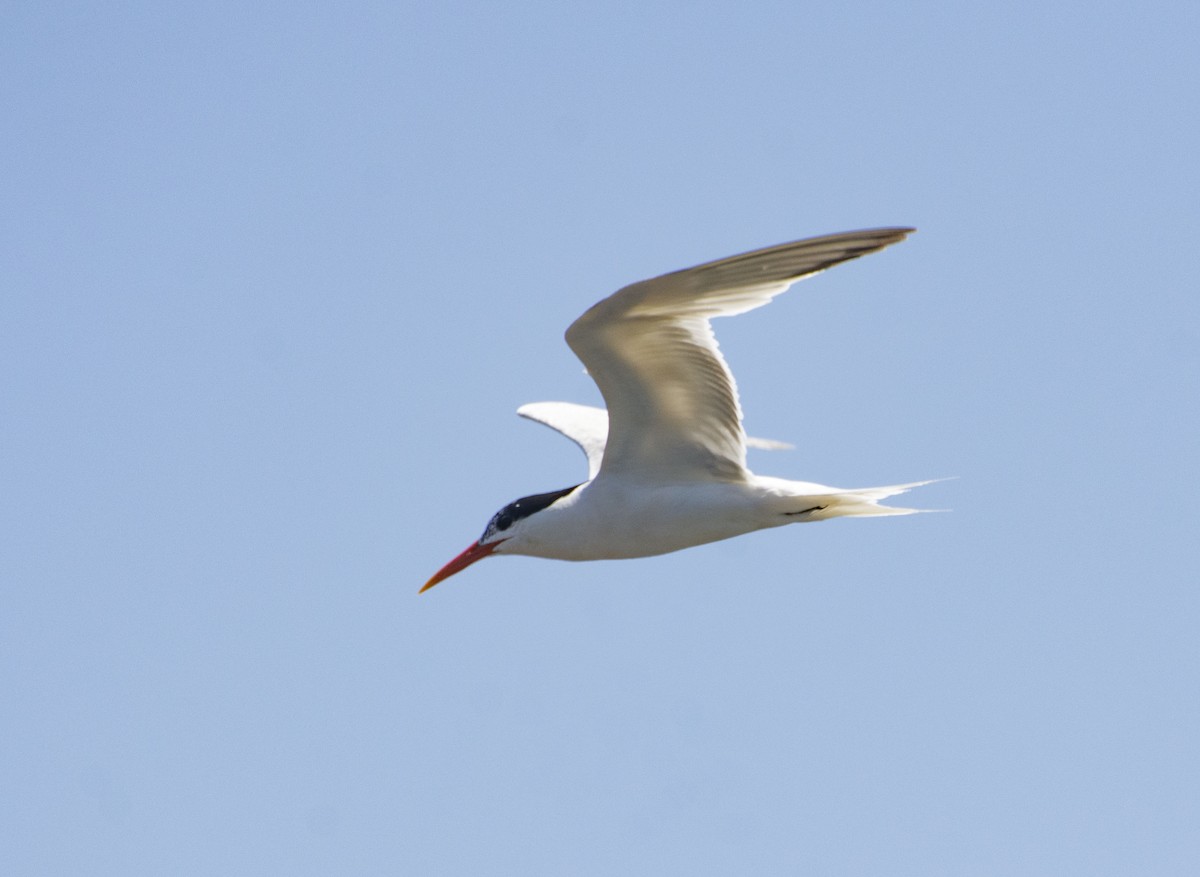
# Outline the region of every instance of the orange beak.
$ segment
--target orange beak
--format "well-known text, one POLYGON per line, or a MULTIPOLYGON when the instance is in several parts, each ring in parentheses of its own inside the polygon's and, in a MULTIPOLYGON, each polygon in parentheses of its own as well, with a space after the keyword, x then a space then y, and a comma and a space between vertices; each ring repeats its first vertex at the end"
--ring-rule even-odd
POLYGON ((442 581, 459 572, 477 561, 489 556, 505 539, 483 545, 477 541, 448 563, 424 584, 418 593, 422 593, 442 581))

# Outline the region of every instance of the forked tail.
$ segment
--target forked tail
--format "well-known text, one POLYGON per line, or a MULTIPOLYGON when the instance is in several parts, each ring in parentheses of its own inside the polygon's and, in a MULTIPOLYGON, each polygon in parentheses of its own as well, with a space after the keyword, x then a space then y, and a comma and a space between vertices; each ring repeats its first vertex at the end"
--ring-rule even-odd
POLYGON ((785 515, 806 521, 814 521, 847 516, 888 516, 913 514, 930 510, 880 505, 882 500, 904 493, 913 488, 933 483, 942 479, 929 480, 889 486, 855 489, 821 488, 789 497, 789 501, 795 506, 795 510, 784 511, 785 515))

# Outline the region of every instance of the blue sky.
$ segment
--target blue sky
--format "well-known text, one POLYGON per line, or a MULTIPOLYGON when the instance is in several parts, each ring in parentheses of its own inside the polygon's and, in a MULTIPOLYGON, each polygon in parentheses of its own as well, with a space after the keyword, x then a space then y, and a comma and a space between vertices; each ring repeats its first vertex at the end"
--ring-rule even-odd
POLYGON ((201 4, 8 4, 0 28, 0 410, 0 871, 15 874, 1192 874, 1200 857, 1200 596, 1195 488, 1200 478, 1200 318, 1194 262, 1200 229, 1199 8, 1193 2, 1004 4, 201 4), (568 442, 513 415, 528 400, 599 401, 561 337, 577 314, 626 282, 809 234, 894 224, 920 228, 906 243, 803 283, 765 309, 715 325, 739 381, 749 430, 799 447, 751 458, 761 473, 856 487, 958 475, 914 494, 914 502, 953 513, 784 528, 654 559, 581 564, 513 558, 483 562, 419 598, 416 590, 510 499, 578 482, 584 460, 568 442))

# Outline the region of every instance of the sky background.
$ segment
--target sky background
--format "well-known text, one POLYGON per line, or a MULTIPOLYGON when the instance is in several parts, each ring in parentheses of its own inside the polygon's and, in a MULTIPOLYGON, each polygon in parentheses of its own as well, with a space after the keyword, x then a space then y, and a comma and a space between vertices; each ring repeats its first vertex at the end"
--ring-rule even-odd
POLYGON ((0 21, 0 872, 7 874, 526 874, 1194 875, 1200 867, 1200 315, 1195 264, 1200 233, 1200 5, 1193 2, 638 3, 6 3, 0 21), (918 226, 908 242, 802 283, 769 307, 715 326, 740 385, 750 433, 797 443, 796 451, 751 454, 758 472, 854 487, 957 475, 908 498, 952 513, 795 526, 646 560, 572 564, 515 557, 484 562, 418 598, 417 588, 511 499, 579 482, 584 459, 568 441, 513 415, 528 400, 599 401, 561 334, 578 313, 627 282, 785 240, 882 224, 918 226))

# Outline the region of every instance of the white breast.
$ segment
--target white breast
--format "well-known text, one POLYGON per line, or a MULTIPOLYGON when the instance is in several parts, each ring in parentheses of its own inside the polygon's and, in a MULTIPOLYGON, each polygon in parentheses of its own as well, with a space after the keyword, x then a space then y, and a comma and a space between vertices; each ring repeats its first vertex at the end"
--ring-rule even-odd
POLYGON ((787 519, 765 516, 762 503, 753 486, 745 483, 698 482, 669 485, 644 485, 617 479, 601 479, 587 484, 531 518, 521 534, 503 545, 500 552, 569 560, 584 560, 630 558, 658 555, 747 533, 768 526, 788 523, 787 519))

